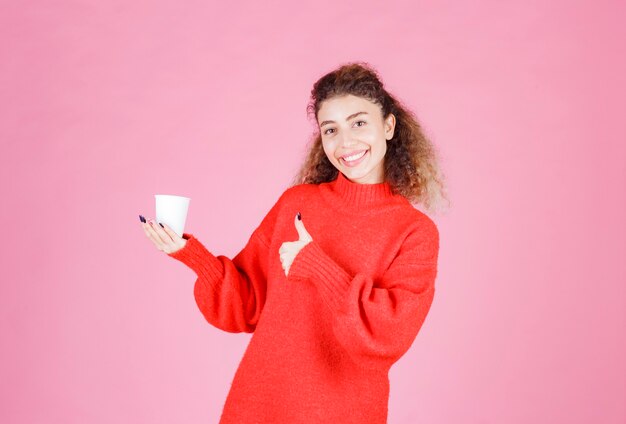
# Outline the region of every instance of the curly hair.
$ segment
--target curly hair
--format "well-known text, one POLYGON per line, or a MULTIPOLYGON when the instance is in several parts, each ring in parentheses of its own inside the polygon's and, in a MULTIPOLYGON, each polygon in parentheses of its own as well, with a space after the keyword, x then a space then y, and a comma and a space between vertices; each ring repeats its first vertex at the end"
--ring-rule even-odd
POLYGON ((305 160, 293 181, 293 185, 310 183, 315 184, 333 181, 339 172, 327 157, 323 149, 321 136, 317 121, 318 113, 322 104, 325 100, 350 94, 364 98, 380 106, 383 118, 387 118, 391 112, 396 118, 394 135, 387 143, 387 149, 384 159, 385 180, 395 194, 401 194, 414 205, 420 203, 429 211, 434 212, 439 205, 439 199, 446 198, 443 181, 438 165, 436 149, 423 132, 420 124, 412 112, 386 90, 376 70, 364 61, 345 64, 321 77, 314 85, 311 91, 311 97, 307 107, 308 116, 315 119, 315 131, 311 137, 305 160))

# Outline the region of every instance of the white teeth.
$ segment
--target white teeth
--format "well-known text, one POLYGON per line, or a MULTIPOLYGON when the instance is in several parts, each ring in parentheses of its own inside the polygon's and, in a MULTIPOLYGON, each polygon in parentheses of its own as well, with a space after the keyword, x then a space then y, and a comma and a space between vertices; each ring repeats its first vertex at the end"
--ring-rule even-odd
POLYGON ((361 157, 367 152, 365 151, 361 152, 361 153, 351 156, 344 157, 344 160, 349 161, 353 161, 360 158, 361 157))

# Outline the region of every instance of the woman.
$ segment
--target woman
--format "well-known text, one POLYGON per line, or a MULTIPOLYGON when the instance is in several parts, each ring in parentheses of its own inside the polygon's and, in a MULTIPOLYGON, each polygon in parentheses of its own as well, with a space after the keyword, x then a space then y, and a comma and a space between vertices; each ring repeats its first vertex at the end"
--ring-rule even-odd
POLYGON ((252 234, 245 248, 232 259, 211 254, 192 234, 184 233, 182 239, 167 226, 159 225, 140 216, 146 234, 159 249, 193 269, 198 276, 193 290, 197 305, 208 322, 224 331, 254 333, 235 375, 219 423, 386 423, 389 392, 388 369, 410 348, 433 302, 440 236, 434 222, 412 205, 418 201, 432 208, 434 196, 442 192, 434 150, 411 113, 386 91, 375 71, 365 63, 351 63, 330 72, 315 83, 308 111, 314 116, 317 128, 311 147, 294 185, 285 191, 252 234))

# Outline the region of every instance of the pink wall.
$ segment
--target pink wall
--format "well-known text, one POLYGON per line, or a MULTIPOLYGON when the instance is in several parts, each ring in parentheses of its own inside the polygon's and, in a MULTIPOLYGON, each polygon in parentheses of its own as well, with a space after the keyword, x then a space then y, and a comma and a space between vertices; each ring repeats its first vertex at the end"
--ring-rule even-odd
POLYGON ((349 60, 366 60, 379 69, 390 90, 411 106, 440 150, 452 200, 450 213, 433 217, 441 231, 441 247, 437 294, 428 319, 410 351, 396 364, 391 373, 390 423, 622 423, 626 421, 625 264, 626 251, 625 126, 624 2, 610 1, 369 2, 346 4, 323 0, 304 6, 278 1, 227 3, 157 1, 4 2, 0 16, 1 55, 0 78, 0 128, 3 231, 0 304, 2 341, 0 375, 0 423, 215 423, 250 335, 222 333, 204 321, 193 299, 194 272, 156 250, 142 232, 137 214, 154 217, 154 193, 181 194, 192 198, 187 228, 215 253, 234 255, 295 174, 311 129, 304 110, 313 81, 327 71, 349 60))

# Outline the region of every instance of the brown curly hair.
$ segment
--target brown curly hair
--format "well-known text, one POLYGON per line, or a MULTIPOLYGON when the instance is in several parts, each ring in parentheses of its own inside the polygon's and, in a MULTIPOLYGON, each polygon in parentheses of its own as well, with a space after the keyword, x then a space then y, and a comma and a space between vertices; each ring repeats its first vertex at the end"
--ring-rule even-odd
POLYGON ((317 119, 322 102, 328 99, 350 94, 364 98, 381 106, 383 119, 391 113, 396 119, 394 135, 387 143, 387 149, 384 160, 385 179, 395 194, 401 194, 413 204, 421 203, 431 212, 440 205, 438 199, 447 197, 444 191, 443 179, 439 171, 436 148, 424 134, 420 125, 413 113, 385 89, 376 70, 364 61, 345 64, 323 76, 314 84, 307 110, 308 116, 314 118, 316 131, 313 133, 305 160, 293 181, 293 185, 310 183, 315 184, 333 181, 339 172, 329 160, 323 150, 322 141, 317 119))

